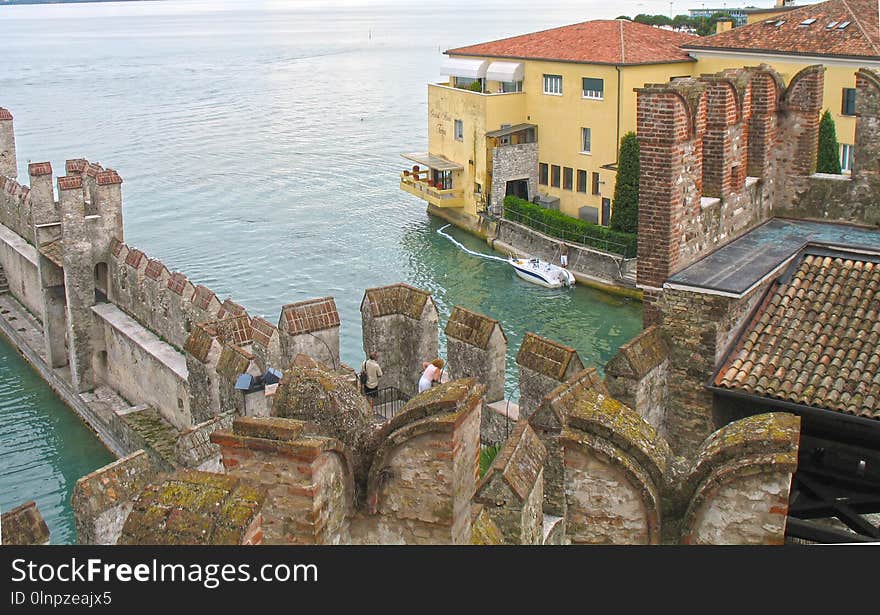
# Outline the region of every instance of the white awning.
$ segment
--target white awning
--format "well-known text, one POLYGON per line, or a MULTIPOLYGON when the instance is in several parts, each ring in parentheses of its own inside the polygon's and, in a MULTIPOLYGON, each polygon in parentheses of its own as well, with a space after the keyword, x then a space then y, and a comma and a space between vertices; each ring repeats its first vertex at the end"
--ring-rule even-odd
POLYGON ((522 81, 524 74, 524 65, 520 63, 495 61, 489 64, 486 73, 486 78, 492 81, 509 82, 522 81))
POLYGON ((441 171, 453 171, 462 170, 464 166, 449 160, 442 156, 425 153, 405 153, 400 155, 409 160, 413 161, 430 168, 441 171))
POLYGON ((441 75, 476 79, 485 77, 487 67, 489 62, 486 60, 455 58, 446 58, 441 65, 441 75))

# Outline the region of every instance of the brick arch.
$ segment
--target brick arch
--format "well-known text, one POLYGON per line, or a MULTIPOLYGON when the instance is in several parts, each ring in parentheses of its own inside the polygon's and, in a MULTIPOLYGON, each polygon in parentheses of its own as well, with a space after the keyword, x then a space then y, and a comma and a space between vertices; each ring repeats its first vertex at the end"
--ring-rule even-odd
POLYGON ((754 177, 765 177, 769 171, 769 163, 778 128, 777 120, 784 84, 780 75, 773 69, 765 65, 761 66, 751 71, 748 127, 749 131, 747 174, 754 177))
POLYGON ((791 475, 796 468, 800 431, 800 419, 796 415, 785 413, 766 413, 735 421, 716 431, 703 442, 681 484, 680 491, 685 510, 683 517, 681 539, 682 543, 771 542, 777 539, 784 527, 791 475), (725 504, 731 501, 749 502, 741 516, 731 517, 724 514, 725 504))
POLYGON ((745 176, 744 160, 746 151, 747 130, 742 121, 743 114, 742 99, 738 90, 732 79, 725 76, 701 78, 706 85, 706 127, 703 137, 702 196, 722 198, 739 191, 743 188, 745 176))
POLYGON ((785 112, 787 128, 794 138, 795 148, 790 171, 791 175, 804 176, 810 175, 815 171, 817 158, 819 123, 823 100, 824 76, 825 67, 821 65, 812 65, 803 69, 792 78, 782 97, 782 108, 785 112))

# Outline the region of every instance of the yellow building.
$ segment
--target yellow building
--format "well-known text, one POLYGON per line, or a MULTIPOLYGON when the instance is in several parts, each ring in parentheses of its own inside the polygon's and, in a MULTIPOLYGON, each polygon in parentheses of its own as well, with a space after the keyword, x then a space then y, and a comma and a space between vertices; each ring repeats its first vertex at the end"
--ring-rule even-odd
POLYGON ((824 101, 836 122, 843 171, 852 167, 855 126, 855 72, 861 67, 880 68, 880 37, 877 0, 833 0, 796 8, 783 7, 774 17, 702 38, 623 20, 592 21, 446 51, 443 73, 449 80, 428 85, 428 153, 405 154, 408 168, 401 175, 401 188, 427 201, 429 211, 467 228, 479 229, 479 212, 499 213, 505 194, 515 194, 591 222, 609 224, 620 137, 636 128, 636 88, 680 77, 717 73, 727 68, 770 64, 787 82, 804 67, 816 64, 826 65, 824 101))
POLYGON ((851 169, 855 129, 855 72, 862 67, 880 69, 880 20, 877 0, 831 0, 826 2, 798 7, 777 7, 777 13, 759 13, 763 18, 745 26, 693 40, 682 46, 696 60, 698 73, 714 73, 725 69, 766 63, 778 71, 786 83, 805 66, 825 64, 824 103, 835 121, 838 140, 840 144, 841 165, 845 172, 851 169))
POLYGON ((620 137, 636 127, 636 87, 692 74, 694 60, 679 47, 693 36, 623 20, 593 21, 447 51, 442 70, 449 80, 428 85, 428 153, 404 154, 410 161, 401 176, 401 188, 429 202, 429 210, 464 226, 475 228, 480 210, 498 211, 506 193, 530 199, 542 194, 545 204, 572 216, 608 224, 620 137))

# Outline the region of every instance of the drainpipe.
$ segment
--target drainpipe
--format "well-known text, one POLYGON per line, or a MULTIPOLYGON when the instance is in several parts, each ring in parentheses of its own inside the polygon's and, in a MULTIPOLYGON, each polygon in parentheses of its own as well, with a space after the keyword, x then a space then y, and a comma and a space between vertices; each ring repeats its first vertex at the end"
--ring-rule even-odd
POLYGON ((620 66, 616 64, 615 68, 617 72, 617 110, 616 143, 615 147, 616 153, 616 160, 615 164, 619 166, 620 136, 621 101, 621 73, 620 66))

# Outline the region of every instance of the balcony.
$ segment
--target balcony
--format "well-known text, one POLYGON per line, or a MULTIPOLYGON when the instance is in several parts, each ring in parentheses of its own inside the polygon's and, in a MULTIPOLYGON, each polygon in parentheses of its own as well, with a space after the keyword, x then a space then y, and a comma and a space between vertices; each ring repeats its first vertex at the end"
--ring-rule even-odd
POLYGON ((400 188, 405 191, 418 197, 439 208, 459 208, 464 207, 464 201, 463 190, 454 188, 455 176, 460 174, 463 167, 440 156, 435 156, 424 153, 422 154, 404 154, 403 156, 420 164, 413 165, 412 170, 404 170, 400 176, 400 188))

